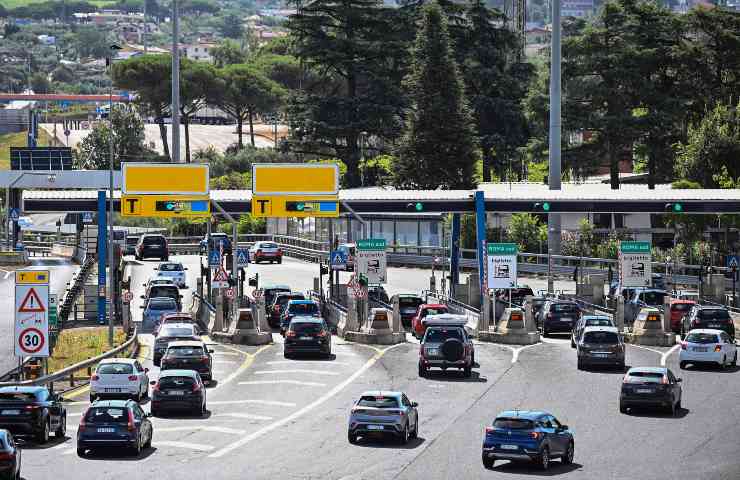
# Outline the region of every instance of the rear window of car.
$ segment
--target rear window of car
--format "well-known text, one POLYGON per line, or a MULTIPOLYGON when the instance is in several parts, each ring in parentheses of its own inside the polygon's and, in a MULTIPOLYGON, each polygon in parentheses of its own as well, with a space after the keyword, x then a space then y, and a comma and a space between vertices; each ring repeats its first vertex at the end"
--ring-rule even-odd
POLYGON ((676 303, 678 304, 673 304, 671 307, 672 310, 681 311, 688 311, 694 305, 687 303, 676 303))
POLYGON ((156 286, 156 285, 151 288, 150 293, 150 297, 171 297, 178 294, 177 288, 168 286, 156 286))
POLYGON ((608 319, 589 319, 587 320, 586 321, 585 326, 611 326, 612 324, 610 320, 608 319))
POLYGON ((661 292, 643 292, 640 296, 641 298, 646 304, 655 306, 663 304, 663 300, 666 294, 667 293, 661 292))
POLYGON ((144 237, 143 242, 143 244, 148 245, 163 245, 166 243, 164 237, 157 237, 147 236, 149 237, 144 237))
POLYGON ((166 376, 159 379, 160 388, 166 389, 171 388, 171 389, 184 388, 192 388, 195 382, 193 378, 187 377, 166 376))
POLYGON ((167 353, 168 356, 183 357, 200 356, 204 356, 204 351, 202 347, 198 346, 176 346, 168 348, 167 353))
POLYGON ((709 344, 718 342, 718 337, 716 334, 706 333, 690 333, 686 338, 686 342, 690 343, 705 344, 709 344))
POLYGON ((279 297, 278 297, 276 301, 279 305, 284 306, 291 300, 305 300, 305 297, 302 295, 284 295, 279 297))
POLYGON ((85 422, 94 424, 109 423, 115 423, 124 424, 128 423, 128 413, 127 409, 118 407, 91 407, 85 416, 85 422))
POLYGON ((418 298, 402 297, 400 298, 399 299, 399 307, 402 308, 417 308, 422 302, 422 300, 418 298))
POLYGON ((171 272, 176 272, 183 271, 183 268, 181 264, 163 264, 159 266, 160 271, 171 272))
POLYGON ((462 332, 456 328, 452 329, 428 329, 426 335, 425 340, 426 342, 441 343, 448 339, 453 338, 463 341, 463 337, 462 332))
POLYGON ((98 374, 133 374, 133 367, 131 364, 123 363, 105 363, 98 366, 97 371, 98 374))
POLYGON ((160 301, 156 302, 151 302, 149 306, 149 310, 157 310, 159 311, 164 310, 168 310, 177 309, 176 302, 175 304, 174 300, 169 302, 160 301))
POLYGON ((393 397, 373 396, 362 396, 358 403, 358 406, 366 407, 385 408, 399 408, 399 403, 397 399, 393 397))
POLYGON ((584 336, 584 343, 609 344, 615 344, 619 342, 618 335, 613 332, 603 332, 587 332, 584 336))
POLYGON ((318 323, 310 322, 304 322, 300 323, 298 322, 292 322, 289 329, 299 335, 304 334, 316 334, 322 331, 322 325, 318 323))
POLYGON ((531 420, 518 418, 498 418, 494 420, 493 425, 496 428, 515 430, 521 430, 532 429, 534 428, 534 424, 531 420))
POLYGON ((0 394, 0 402, 18 401, 25 402, 32 402, 36 400, 35 394, 31 392, 4 392, 0 394))
POLYGON ((290 313, 299 314, 313 314, 318 313, 318 305, 314 303, 300 303, 298 304, 291 304, 288 308, 290 313))
POLYGON ((700 310, 697 314, 697 318, 700 320, 729 320, 730 318, 729 314, 727 310, 719 309, 713 309, 709 310, 700 310))
POLYGON ((577 306, 575 304, 565 303, 556 303, 551 306, 551 311, 559 313, 564 312, 574 312, 577 310, 577 306))
POLYGON ((193 336, 195 331, 191 328, 166 328, 161 331, 160 335, 166 337, 189 336, 193 336))
POLYGON ((659 372, 650 372, 639 371, 635 372, 630 372, 628 375, 628 380, 632 383, 661 383, 663 378, 663 374, 659 372))
POLYGON ((436 315, 441 314, 448 313, 448 309, 446 308, 427 308, 422 312, 423 316, 436 315))
POLYGON ((276 243, 264 242, 260 244, 259 248, 264 248, 271 249, 278 248, 278 246, 276 243))

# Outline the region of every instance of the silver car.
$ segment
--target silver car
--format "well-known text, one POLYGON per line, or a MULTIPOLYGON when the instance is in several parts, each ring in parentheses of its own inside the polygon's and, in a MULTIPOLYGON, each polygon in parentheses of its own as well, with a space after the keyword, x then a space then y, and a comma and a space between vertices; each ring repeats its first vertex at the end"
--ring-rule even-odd
POLYGON ((577 367, 579 370, 585 367, 593 365, 606 365, 615 366, 621 370, 625 369, 625 345, 616 327, 589 326, 585 328, 576 346, 577 350, 577 367))
POLYGON ((390 436, 396 438, 403 444, 407 444, 410 438, 418 438, 418 424, 419 420, 416 402, 411 402, 403 392, 385 391, 369 391, 363 393, 353 406, 350 414, 348 426, 348 441, 352 444, 357 443, 359 437, 367 437, 371 435, 390 436))
POLYGON ((446 315, 428 316, 426 322, 428 326, 420 344, 419 355, 418 373, 419 377, 426 377, 431 368, 439 368, 445 371, 449 368, 462 369, 465 377, 470 377, 475 363, 474 345, 463 325, 464 320, 448 320, 447 317, 461 317, 457 315, 446 315))

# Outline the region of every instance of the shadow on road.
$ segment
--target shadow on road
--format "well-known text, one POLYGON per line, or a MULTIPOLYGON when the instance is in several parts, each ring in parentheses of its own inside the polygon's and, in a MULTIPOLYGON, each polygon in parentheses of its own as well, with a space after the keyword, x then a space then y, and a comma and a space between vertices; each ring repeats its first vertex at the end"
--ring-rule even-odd
POLYGON ((500 466, 494 466, 493 471, 512 474, 540 476, 554 476, 566 474, 580 469, 584 466, 578 463, 573 463, 569 465, 565 465, 555 459, 550 465, 549 470, 540 470, 537 466, 527 462, 511 462, 499 465, 500 466))
POLYGON ((675 416, 670 414, 666 409, 643 407, 639 409, 630 408, 625 415, 635 417, 639 417, 665 419, 667 420, 684 418, 690 413, 690 409, 684 408, 683 407, 677 411, 675 416))
POLYGON ((209 419, 212 415, 211 411, 207 410, 205 415, 201 415, 200 413, 187 414, 183 412, 166 412, 162 413, 158 412, 158 415, 152 417, 155 418, 170 420, 195 421, 200 421, 209 419))
POLYGON ((434 380, 446 382, 473 383, 484 383, 488 381, 486 377, 481 377, 479 373, 474 371, 472 372, 470 377, 465 377, 464 372, 452 370, 446 372, 441 370, 430 370, 426 372, 426 378, 430 380, 434 380))
POLYGON ((105 448, 97 449, 93 451, 88 450, 83 459, 98 461, 118 460, 121 461, 140 461, 145 459, 152 455, 157 451, 157 447, 151 447, 149 448, 143 449, 140 455, 134 455, 132 451, 128 452, 124 449, 105 448))
POLYGON ((723 368, 717 365, 705 364, 696 364, 698 365, 689 364, 684 370, 688 371, 701 372, 708 372, 731 373, 735 373, 740 371, 740 366, 730 366, 723 368))
POLYGON ((425 441, 425 439, 420 437, 414 439, 410 439, 407 444, 401 444, 397 440, 388 438, 386 439, 361 437, 355 445, 360 447, 386 449, 405 449, 409 450, 419 448, 425 441))

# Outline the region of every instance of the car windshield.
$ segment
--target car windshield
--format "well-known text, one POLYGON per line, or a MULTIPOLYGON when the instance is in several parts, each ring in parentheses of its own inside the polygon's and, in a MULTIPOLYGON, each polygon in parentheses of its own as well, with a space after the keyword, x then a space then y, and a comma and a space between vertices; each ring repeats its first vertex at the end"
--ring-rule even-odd
POLYGON ((187 323, 189 324, 194 322, 193 318, 188 316, 169 316, 165 319, 166 323, 187 323))
POLYGON ((441 307, 437 308, 428 308, 423 311, 424 316, 443 314, 448 312, 447 308, 441 307))
POLYGON ((551 311, 559 313, 568 312, 574 312, 577 310, 577 306, 575 304, 565 303, 556 303, 551 306, 551 311))
POLYGON ((162 237, 144 237, 143 242, 143 244, 148 245, 161 245, 165 243, 164 238, 162 237))
POLYGON ((195 382, 193 378, 189 377, 164 376, 159 379, 159 385, 160 389, 175 389, 180 388, 189 389, 193 386, 195 382))
POLYGON ((278 248, 278 245, 275 243, 268 242, 264 242, 260 244, 259 248, 273 249, 278 248))
POLYGON ((454 328, 456 329, 431 329, 427 330, 425 341, 435 343, 442 343, 448 339, 453 338, 463 341, 463 337, 460 329, 454 328))
POLYGON ((183 268, 181 264, 164 264, 160 265, 159 270, 165 272, 178 272, 183 271, 183 268))
POLYGON ((294 332, 299 335, 310 334, 316 334, 322 331, 322 325, 318 323, 310 322, 295 322, 290 324, 290 330, 294 332))
POLYGON ((168 356, 181 357, 204 356, 204 349, 200 346, 175 346, 168 348, 167 353, 168 356))
POLYGON ((399 408, 399 404, 398 399, 394 397, 374 396, 362 396, 357 405, 363 407, 386 408, 399 408))
POLYGON ((727 310, 719 309, 708 309, 706 310, 700 310, 697 314, 697 318, 704 321, 715 320, 729 320, 730 318, 729 314, 727 310))
POLYGON ((126 409, 121 407, 92 407, 87 412, 84 419, 86 423, 98 424, 105 423, 109 423, 128 424, 128 413, 126 409))
POLYGON ((422 300, 418 298, 408 297, 399 297, 399 308, 417 308, 422 302, 422 300))
POLYGON ((32 402, 36 400, 35 394, 31 392, 2 392, 0 395, 0 401, 5 402, 15 401, 28 402, 32 402))
POLYGON ((595 331, 593 332, 587 332, 584 336, 584 343, 607 344, 615 344, 619 342, 618 336, 615 332, 595 331))
POLYGON ((532 429, 534 425, 532 421, 527 419, 515 418, 497 418, 492 425, 496 428, 506 429, 513 430, 521 430, 532 429))
POLYGON ((666 294, 665 292, 642 292, 640 296, 642 300, 648 305, 654 306, 658 306, 663 304, 663 300, 666 294))
POLYGON ((149 310, 156 310, 160 311, 165 310, 169 310, 178 309, 174 301, 164 302, 166 301, 158 301, 156 302, 151 302, 149 306, 149 310))
POLYGON ((314 303, 299 303, 297 304, 291 304, 289 307, 289 312, 293 314, 314 314, 318 313, 318 305, 314 303))
POLYGON ((133 367, 131 364, 123 363, 105 363, 98 366, 97 371, 98 374, 124 374, 128 375, 133 373, 133 367))
POLYGON ((586 326, 611 326, 612 324, 610 320, 606 318, 598 318, 594 319, 587 319, 586 322, 586 326))
POLYGON ((703 344, 708 344, 715 343, 719 340, 717 335, 712 333, 690 333, 686 338, 686 342, 690 343, 703 344))
POLYGON ((188 336, 193 336, 194 332, 192 328, 166 328, 159 334, 165 337, 188 336))
POLYGON ((663 379, 664 375, 660 372, 640 371, 636 371, 628 373, 628 381, 631 383, 661 383, 663 379))

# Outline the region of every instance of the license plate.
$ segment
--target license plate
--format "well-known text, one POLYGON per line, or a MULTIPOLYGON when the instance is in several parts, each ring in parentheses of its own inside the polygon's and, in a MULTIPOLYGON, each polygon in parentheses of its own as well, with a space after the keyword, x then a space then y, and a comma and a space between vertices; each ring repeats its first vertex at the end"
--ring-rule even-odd
POLYGON ((426 352, 428 355, 433 356, 438 356, 439 354, 439 349, 427 349, 426 352))
POLYGON ((384 430, 384 426, 380 425, 368 425, 367 428, 369 430, 384 430))
POLYGON ((175 395, 180 396, 184 395, 184 391, 182 390, 173 390, 169 392, 169 395, 175 395))
POLYGON ((568 317, 564 317, 560 319, 562 320, 560 321, 565 322, 572 322, 572 318, 568 317))
POLYGON ((698 352, 707 352, 708 350, 708 348, 706 347, 695 347, 694 346, 693 351, 698 352))
POLYGON ((711 328, 720 328, 720 325, 718 324, 709 324, 708 327, 711 328))
POLYGON ((652 389, 636 389, 636 393, 640 393, 647 394, 652 393, 655 391, 652 389))
POLYGON ((114 433, 116 429, 112 428, 98 428, 97 431, 99 433, 114 433))
POLYGON ((313 337, 309 336, 303 336, 299 337, 299 340, 313 340, 313 337))
POLYGON ((106 388, 104 389, 106 393, 121 393, 121 388, 106 388))
POLYGON ((598 358, 604 358, 608 357, 608 354, 606 353, 595 353, 591 356, 598 358))
POLYGON ((514 445, 503 444, 499 447, 502 449, 507 450, 518 450, 519 448, 518 446, 514 445))
POLYGON ((2 410, 0 413, 2 415, 18 415, 20 414, 20 410, 2 410))

